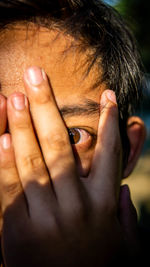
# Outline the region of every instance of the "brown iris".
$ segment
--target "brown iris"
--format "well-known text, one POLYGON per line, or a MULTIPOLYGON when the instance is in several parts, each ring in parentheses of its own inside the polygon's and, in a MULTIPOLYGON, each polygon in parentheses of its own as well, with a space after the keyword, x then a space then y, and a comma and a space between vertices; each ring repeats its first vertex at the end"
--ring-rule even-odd
POLYGON ((74 128, 67 130, 69 131, 69 135, 71 144, 76 144, 80 141, 81 135, 78 129, 74 128))

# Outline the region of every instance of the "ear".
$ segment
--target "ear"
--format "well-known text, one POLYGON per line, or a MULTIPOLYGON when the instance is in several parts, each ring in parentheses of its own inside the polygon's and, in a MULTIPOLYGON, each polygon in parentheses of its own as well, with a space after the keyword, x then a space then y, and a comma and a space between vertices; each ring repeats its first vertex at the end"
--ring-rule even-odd
POLYGON ((124 178, 130 175, 134 168, 141 153, 143 145, 145 140, 146 134, 146 129, 143 121, 138 117, 133 116, 128 119, 127 126, 127 134, 129 139, 130 145, 130 151, 127 165, 124 171, 124 175, 123 173, 124 178))

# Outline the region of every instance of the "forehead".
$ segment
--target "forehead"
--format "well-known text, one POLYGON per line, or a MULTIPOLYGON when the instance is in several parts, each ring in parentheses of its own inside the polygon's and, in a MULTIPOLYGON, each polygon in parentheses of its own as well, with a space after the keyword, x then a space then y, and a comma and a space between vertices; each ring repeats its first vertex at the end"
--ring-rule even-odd
POLYGON ((106 86, 103 84, 93 90, 90 89, 94 83, 97 76, 97 68, 94 66, 86 78, 85 75, 87 68, 87 64, 86 64, 89 51, 81 52, 79 48, 79 43, 69 36, 57 30, 50 30, 43 27, 36 27, 33 23, 27 26, 20 23, 12 26, 0 33, 0 77, 1 89, 4 95, 8 96, 10 94, 15 91, 20 91, 24 92, 23 82, 22 79, 25 69, 30 66, 36 65, 44 69, 48 75, 55 95, 58 102, 63 100, 70 101, 77 99, 77 101, 88 95, 88 97, 98 102, 100 95, 106 86))

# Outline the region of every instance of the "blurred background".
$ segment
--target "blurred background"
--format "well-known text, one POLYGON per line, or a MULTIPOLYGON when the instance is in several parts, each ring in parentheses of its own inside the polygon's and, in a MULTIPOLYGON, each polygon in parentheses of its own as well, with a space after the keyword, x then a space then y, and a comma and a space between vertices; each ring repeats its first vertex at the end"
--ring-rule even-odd
MULTIPOLYGON (((128 184, 130 188, 132 199, 137 210, 138 214, 138 218, 139 226, 147 233, 150 238, 150 36, 149 30, 150 24, 150 0, 104 0, 104 1, 118 10, 122 15, 127 23, 134 34, 136 38, 137 42, 145 68, 145 73, 148 87, 144 89, 144 96, 143 103, 141 108, 138 112, 138 115, 144 120, 147 130, 147 135, 143 149, 142 154, 134 171, 132 175, 127 179, 123 182, 128 184)), ((150 240, 149 238, 149 244, 150 240)), ((147 244, 144 245, 147 246, 147 244)))

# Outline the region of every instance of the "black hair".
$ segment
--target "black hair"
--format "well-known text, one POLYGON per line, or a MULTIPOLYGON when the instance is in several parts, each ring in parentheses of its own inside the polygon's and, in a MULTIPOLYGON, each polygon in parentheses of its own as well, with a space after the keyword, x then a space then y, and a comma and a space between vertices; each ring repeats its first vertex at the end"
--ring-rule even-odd
POLYGON ((92 66, 96 64, 99 68, 100 72, 95 83, 95 86, 101 84, 103 80, 107 85, 108 88, 114 90, 116 94, 119 110, 120 129, 122 138, 123 147, 126 152, 125 157, 127 160, 129 149, 129 144, 126 132, 126 124, 128 117, 134 113, 135 109, 138 105, 141 98, 142 66, 139 54, 136 47, 136 43, 130 31, 121 17, 113 8, 99 0, 0 0, 0 29, 4 29, 8 25, 14 22, 22 21, 33 22, 48 27, 54 25, 65 32, 69 34, 77 40, 80 40, 83 46, 91 49, 92 55, 90 52, 87 73, 91 70, 92 66), (102 76, 101 70, 104 72, 102 76))

